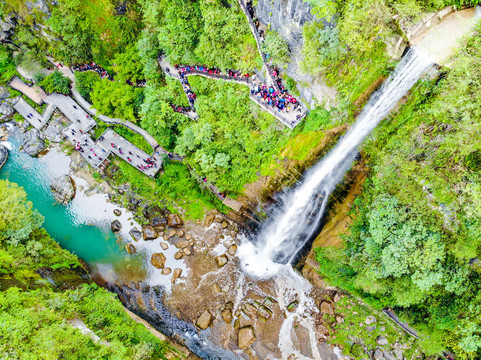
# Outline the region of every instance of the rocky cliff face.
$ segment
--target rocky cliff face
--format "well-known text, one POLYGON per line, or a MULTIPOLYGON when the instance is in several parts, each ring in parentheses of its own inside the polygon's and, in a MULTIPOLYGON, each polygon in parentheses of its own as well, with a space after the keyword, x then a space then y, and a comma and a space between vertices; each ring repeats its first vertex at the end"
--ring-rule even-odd
POLYGON ((6 162, 8 157, 8 149, 4 146, 0 144, 0 170, 6 162))
POLYGON ((291 55, 290 56, 291 61, 286 71, 288 76, 294 79, 298 84, 298 89, 304 102, 308 103, 312 108, 317 104, 323 104, 327 107, 335 106, 337 93, 335 90, 330 88, 320 80, 301 72, 299 67, 302 56, 301 52, 303 44, 303 39, 302 30, 305 23, 312 21, 317 21, 315 16, 311 12, 311 6, 301 0, 258 0, 257 5, 255 8, 256 15, 260 22, 278 33, 287 41, 291 55))

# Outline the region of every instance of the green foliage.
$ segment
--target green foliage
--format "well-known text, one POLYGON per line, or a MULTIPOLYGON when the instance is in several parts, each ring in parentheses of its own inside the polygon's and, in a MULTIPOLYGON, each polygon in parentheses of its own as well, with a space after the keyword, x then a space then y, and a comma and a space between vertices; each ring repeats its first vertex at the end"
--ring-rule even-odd
POLYGON ((54 72, 44 78, 38 85, 44 88, 47 93, 55 93, 70 94, 70 80, 57 70, 54 71, 54 72))
POLYGON ((16 70, 15 65, 13 61, 12 54, 8 49, 2 46, 1 48, 0 46, 0 84, 4 85, 16 74, 16 70))
POLYGON ((134 43, 128 46, 123 53, 120 53, 116 55, 113 61, 113 68, 116 73, 115 79, 123 83, 130 80, 134 85, 139 81, 144 79, 143 70, 143 64, 139 54, 139 50, 137 48, 137 44, 134 43))
POLYGON ((44 289, 28 292, 21 291, 17 288, 11 288, 4 292, 0 292, 0 327, 2 335, 2 345, 0 345, 0 355, 4 358, 45 359, 160 359, 165 352, 167 346, 158 340, 141 325, 131 320, 116 297, 95 285, 86 286, 60 293, 44 289), (83 333, 78 327, 80 321, 80 326, 84 325, 101 339, 95 340, 91 335, 83 333))
POLYGON ((100 81, 100 77, 97 72, 89 71, 84 72, 75 72, 75 86, 77 91, 89 102, 91 102, 91 94, 96 84, 100 81))
POLYGON ((93 89, 90 95, 92 100, 93 107, 97 109, 101 114, 135 122, 137 121, 137 115, 144 99, 143 92, 143 88, 136 88, 124 83, 109 80, 105 78, 93 84, 93 89))
POLYGON ((283 67, 287 67, 288 63, 290 62, 288 45, 286 40, 285 40, 276 32, 272 31, 268 31, 265 37, 265 39, 261 46, 262 51, 272 57, 273 61, 277 64, 283 67))

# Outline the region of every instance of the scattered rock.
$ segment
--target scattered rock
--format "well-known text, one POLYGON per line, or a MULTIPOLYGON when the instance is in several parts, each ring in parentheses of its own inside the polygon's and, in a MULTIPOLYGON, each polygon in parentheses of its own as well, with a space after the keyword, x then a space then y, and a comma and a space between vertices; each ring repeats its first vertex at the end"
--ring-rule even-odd
POLYGON ((336 317, 336 322, 338 323, 342 323, 344 322, 344 318, 342 316, 338 315, 336 317))
POLYGON ((228 249, 228 253, 232 256, 234 256, 236 254, 237 250, 237 246, 238 245, 235 244, 231 245, 228 249))
POLYGON ((7 141, 9 136, 9 133, 6 127, 2 126, 4 127, 0 127, 0 141, 7 141))
POLYGON ((238 338, 238 347, 241 349, 246 349, 251 345, 253 344, 256 339, 253 327, 250 325, 239 329, 238 338))
POLYGON ((143 239, 146 240, 154 240, 156 237, 157 239, 157 234, 154 228, 150 225, 143 225, 142 229, 143 235, 143 239))
POLYGON ((373 354, 373 359, 378 360, 385 360, 383 352, 379 349, 375 349, 374 356, 373 354))
POLYGON ((292 301, 287 307, 287 310, 290 312, 296 311, 295 310, 298 306, 299 305, 299 301, 297 300, 292 301))
POLYGON ((179 249, 182 249, 187 247, 190 246, 190 242, 189 242, 186 240, 179 240, 181 241, 177 241, 174 246, 179 249))
POLYGON ((193 253, 192 252, 190 248, 188 247, 184 248, 183 251, 184 255, 189 256, 193 253))
POLYGON ((171 227, 175 228, 179 228, 184 225, 183 221, 182 220, 178 214, 170 214, 168 217, 168 225, 171 227))
POLYGON ((167 267, 165 267, 163 268, 161 273, 164 275, 169 275, 171 272, 171 268, 167 267))
POLYGON ((167 250, 169 247, 169 245, 168 244, 164 242, 160 242, 160 245, 163 250, 167 250))
POLYGON ((134 245, 130 243, 125 245, 126 249, 129 254, 133 254, 136 253, 136 249, 134 245))
POLYGON ((184 232, 181 228, 180 230, 177 230, 177 236, 180 238, 184 237, 184 232))
POLYGON ((184 254, 182 250, 177 251, 174 255, 174 258, 177 260, 183 259, 182 258, 184 254))
POLYGON ((205 227, 209 227, 213 222, 215 218, 215 215, 210 215, 206 216, 206 217, 204 221, 205 227))
POLYGON ((340 301, 341 299, 341 297, 339 293, 337 291, 333 298, 333 301, 336 303, 340 301))
POLYGON ((266 321, 271 317, 273 313, 272 310, 267 307, 263 305, 257 309, 257 314, 261 320, 266 321))
POLYGON ((39 131, 35 129, 31 129, 25 133, 22 145, 24 151, 29 155, 33 157, 38 155, 39 153, 45 149, 45 145, 44 141, 40 138, 40 133, 39 131))
POLYGON ((164 227, 168 225, 168 222, 166 218, 164 217, 154 216, 156 217, 152 217, 151 224, 151 225, 155 227, 159 227, 163 226, 164 227))
POLYGON ((164 234, 164 240, 168 240, 176 235, 176 231, 172 229, 168 234, 164 234))
POLYGON ((221 315, 224 321, 229 324, 231 323, 233 319, 232 310, 230 309, 224 309, 223 311, 222 309, 221 315))
POLYGON ((226 229, 230 224, 227 220, 223 220, 221 223, 221 225, 222 229, 226 229))
POLYGON ((213 292, 215 295, 220 293, 222 291, 220 287, 217 283, 214 283, 213 286, 213 292))
POLYGON ((324 313, 331 315, 334 315, 334 308, 331 302, 324 301, 320 304, 320 308, 319 306, 321 312, 324 313))
POLYGON ((257 312, 257 308, 254 304, 246 302, 241 307, 242 312, 250 318, 253 319, 256 317, 257 312))
POLYGON ((114 215, 119 216, 121 216, 122 213, 120 209, 114 209, 113 211, 114 215))
POLYGON ((374 325, 370 326, 366 326, 366 331, 371 332, 373 332, 376 328, 376 326, 374 325))
POLYGON ((174 268, 173 277, 174 278, 178 278, 180 277, 182 273, 182 269, 178 268, 176 268, 175 270, 174 268))
POLYGON ((129 231, 129 233, 134 241, 139 241, 141 239, 142 235, 142 233, 135 227, 129 231))
POLYGON ((368 316, 365 320, 365 324, 367 325, 370 325, 377 322, 377 319, 372 315, 368 316))
POLYGON ((111 224, 111 228, 112 232, 116 233, 120 231, 122 227, 121 223, 117 220, 114 220, 111 224))
POLYGON ((382 336, 378 336, 376 339, 376 343, 379 345, 387 345, 389 344, 386 338, 387 337, 382 336))
POLYGON ((197 320, 196 322, 196 326, 204 330, 208 328, 212 322, 213 321, 213 317, 211 313, 208 311, 204 311, 197 320))
POLYGON ((220 268, 226 265, 228 261, 228 259, 226 255, 224 254, 215 258, 216 263, 218 268, 220 268))
POLYGON ((8 158, 8 154, 9 154, 8 148, 0 144, 0 170, 6 162, 8 158))
POLYGON ((159 269, 163 269, 166 261, 166 257, 165 256, 163 253, 153 253, 151 257, 151 264, 157 268, 159 269))
MULTIPOLYGON (((53 193, 55 199, 60 203, 65 205, 69 203, 75 194, 75 188, 72 180, 69 175, 63 175, 53 179, 50 187, 53 193)), ((117 231, 111 230, 115 232, 117 231)))

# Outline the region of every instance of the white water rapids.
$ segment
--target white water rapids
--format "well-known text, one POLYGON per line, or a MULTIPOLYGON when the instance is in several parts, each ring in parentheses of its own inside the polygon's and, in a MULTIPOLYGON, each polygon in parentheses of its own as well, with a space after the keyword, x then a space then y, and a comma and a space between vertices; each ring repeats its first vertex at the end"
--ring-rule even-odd
POLYGON ((297 184, 295 188, 286 191, 279 196, 279 204, 272 212, 253 241, 246 241, 239 247, 239 256, 245 271, 255 276, 263 277, 275 275, 280 268, 289 263, 306 242, 314 236, 318 228, 330 194, 341 180, 350 167, 358 153, 358 147, 377 125, 381 120, 385 118, 401 99, 421 77, 433 63, 429 58, 412 46, 401 60, 396 68, 379 90, 374 93, 349 131, 340 139, 335 147, 320 161, 307 171, 302 181, 297 184))

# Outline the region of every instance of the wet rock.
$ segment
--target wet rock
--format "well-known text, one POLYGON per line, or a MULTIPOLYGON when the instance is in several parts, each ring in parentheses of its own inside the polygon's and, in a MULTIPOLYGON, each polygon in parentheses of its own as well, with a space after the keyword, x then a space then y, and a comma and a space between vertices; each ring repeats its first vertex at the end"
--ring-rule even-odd
POLYGON ((149 210, 150 209, 146 208, 142 210, 142 214, 143 214, 145 218, 149 218, 150 216, 149 210))
POLYGON ((164 242, 160 242, 160 245, 163 250, 167 250, 169 247, 169 245, 168 244, 164 242))
POLYGON ((134 241, 139 241, 142 237, 142 233, 135 227, 129 231, 129 233, 134 241))
POLYGON ((228 261, 228 259, 226 255, 224 254, 215 258, 216 263, 218 268, 220 268, 226 265, 228 261))
POLYGON ((170 214, 168 217, 168 225, 171 227, 175 228, 179 228, 184 225, 183 221, 182 220, 178 214, 170 214))
POLYGON ((191 244, 188 241, 184 240, 179 240, 181 241, 177 241, 174 246, 179 249, 182 249, 187 247, 191 244))
POLYGON ((133 254, 136 253, 136 249, 134 245, 130 243, 125 245, 126 249, 129 254, 133 254))
POLYGON ((254 304, 250 303, 246 302, 248 303, 244 303, 241 307, 242 312, 250 318, 253 319, 256 317, 257 312, 257 308, 254 304))
POLYGON ((320 305, 319 310, 323 313, 331 315, 334 315, 334 308, 331 302, 323 301, 320 305))
POLYGON ((222 229, 226 229, 230 224, 227 220, 223 220, 221 223, 221 227, 222 229))
POLYGON ((184 237, 184 231, 180 229, 181 230, 177 230, 177 236, 180 238, 184 237))
POLYGON ((165 255, 162 253, 153 253, 151 257, 151 264, 155 267, 159 269, 163 269, 165 265, 166 259, 165 255))
POLYGON ((190 248, 188 247, 184 248, 183 251, 184 255, 189 256, 193 253, 192 252, 190 248))
POLYGON ((112 232, 116 233, 120 231, 122 227, 121 223, 117 220, 114 220, 111 224, 111 228, 112 232))
POLYGON ((208 311, 204 311, 197 320, 196 322, 196 326, 203 330, 207 329, 211 324, 213 320, 213 318, 212 314, 208 311))
POLYGON ((184 254, 182 250, 177 251, 174 255, 174 257, 177 261, 178 260, 182 259, 184 254))
POLYGON ((171 272, 171 268, 167 267, 165 267, 163 268, 161 273, 164 275, 169 275, 171 272))
POLYGON ((157 239, 157 234, 154 228, 150 225, 143 225, 142 229, 143 235, 143 239, 146 240, 154 240, 156 237, 157 239))
POLYGON ((25 133, 22 145, 24 151, 29 155, 33 157, 38 155, 39 153, 45 149, 45 145, 44 141, 40 138, 40 133, 37 129, 33 129, 31 130, 30 130, 25 133))
POLYGON ((263 305, 257 309, 257 314, 260 319, 264 321, 266 321, 271 317, 273 313, 272 310, 267 307, 263 305))
POLYGON ((157 227, 164 227, 168 225, 167 219, 164 217, 154 216, 156 217, 152 217, 151 224, 152 226, 157 227))
POLYGON ((7 141, 9 136, 9 133, 6 127, 0 127, 0 141, 7 141))
POLYGON ((372 315, 368 316, 365 320, 365 324, 367 325, 370 325, 377 322, 377 319, 373 316, 372 315))
POLYGON ((224 321, 228 324, 230 324, 232 322, 233 318, 232 310, 230 309, 224 309, 223 311, 222 309, 221 315, 224 321))
POLYGON ((256 339, 253 327, 251 325, 247 326, 246 326, 239 329, 238 338, 238 347, 241 349, 246 349, 252 345, 256 339))
POLYGON ((0 144, 0 170, 6 162, 7 161, 9 152, 7 148, 4 146, 0 144))
POLYGON ((113 211, 114 215, 119 216, 121 216, 122 213, 120 209, 114 209, 113 211))
POLYGON ((164 240, 168 240, 176 235, 176 231, 174 230, 169 230, 171 231, 167 234, 164 234, 164 240))
POLYGON ((263 305, 269 307, 277 305, 279 303, 276 300, 271 297, 267 296, 269 297, 266 297, 263 303, 263 305))
POLYGON ((387 337, 382 336, 378 336, 376 339, 376 343, 379 345, 387 345, 389 344, 386 338, 387 337))
POLYGON ((229 255, 234 256, 236 254, 237 250, 237 246, 238 245, 235 244, 231 245, 228 249, 228 251, 229 255))
POLYGON ((295 300, 293 301, 287 306, 287 310, 290 312, 296 311, 295 310, 295 308, 296 310, 299 304, 299 301, 297 300, 295 300))
POLYGON ((216 282, 214 285, 213 283, 213 293, 216 295, 220 293, 222 291, 220 287, 216 282))
POLYGON ((46 138, 52 142, 58 143, 62 141, 63 141, 64 137, 62 133, 62 128, 60 124, 58 122, 54 121, 50 121, 48 125, 44 131, 44 134, 45 138, 46 138))
POLYGON ((205 227, 209 227, 214 221, 215 217, 215 215, 210 215, 206 216, 206 217, 204 221, 205 227))
POLYGON ((180 277, 182 273, 182 269, 178 268, 176 268, 175 270, 174 268, 173 277, 174 278, 178 278, 180 277))
POLYGON ((69 203, 75 194, 75 188, 71 177, 67 175, 63 175, 53 179, 50 187, 53 193, 55 199, 60 203, 65 205, 69 203))

